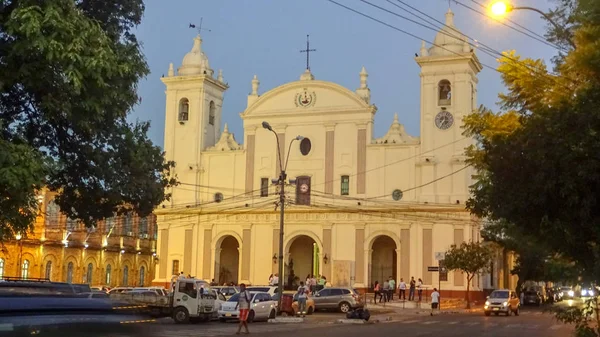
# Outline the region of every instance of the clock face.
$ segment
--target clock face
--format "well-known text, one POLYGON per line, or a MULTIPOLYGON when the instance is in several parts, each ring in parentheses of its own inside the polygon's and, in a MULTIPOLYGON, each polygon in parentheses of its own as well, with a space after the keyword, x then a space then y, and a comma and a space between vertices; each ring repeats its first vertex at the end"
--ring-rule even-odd
POLYGON ((446 130, 450 128, 453 125, 454 121, 453 116, 450 112, 446 111, 441 111, 436 115, 435 120, 435 124, 438 128, 442 130, 446 130))
POLYGON ((304 193, 308 192, 308 186, 307 184, 303 184, 300 186, 300 190, 303 194, 304 193))
POLYGON ((401 190, 397 189, 393 191, 392 196, 393 200, 398 201, 403 198, 403 192, 401 190))

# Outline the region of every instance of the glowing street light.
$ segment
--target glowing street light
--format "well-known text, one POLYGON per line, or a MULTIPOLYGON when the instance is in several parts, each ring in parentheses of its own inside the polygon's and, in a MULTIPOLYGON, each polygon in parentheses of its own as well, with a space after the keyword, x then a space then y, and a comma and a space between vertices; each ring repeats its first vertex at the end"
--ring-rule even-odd
POLYGON ((491 13, 495 16, 502 16, 511 11, 512 9, 510 5, 503 1, 497 1, 493 3, 492 3, 490 7, 491 13))

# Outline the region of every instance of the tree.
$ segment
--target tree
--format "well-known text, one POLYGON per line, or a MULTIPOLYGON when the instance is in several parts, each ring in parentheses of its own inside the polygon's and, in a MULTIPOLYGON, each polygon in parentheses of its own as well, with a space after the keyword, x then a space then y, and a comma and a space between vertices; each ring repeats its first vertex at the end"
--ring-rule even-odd
MULTIPOLYGON (((479 145, 468 150, 471 162, 479 171, 479 180, 471 189, 473 197, 468 202, 469 209, 475 214, 493 221, 504 221, 542 242, 548 251, 566 261, 565 266, 576 268, 583 282, 596 282, 600 269, 600 203, 598 195, 600 188, 600 112, 600 50, 596 47, 600 41, 600 7, 597 0, 561 0, 554 15, 562 25, 561 29, 551 31, 547 34, 563 49, 553 60, 555 74, 549 74, 544 63, 539 60, 521 59, 513 52, 507 53, 500 61, 499 69, 508 92, 500 95, 501 113, 493 113, 483 108, 467 118, 465 134, 476 138, 479 145), (496 132, 503 120, 517 121, 510 125, 505 125, 505 132, 496 132), (574 48, 568 49, 567 38, 574 42, 574 48)), ((596 299, 596 310, 584 313, 578 318, 582 324, 577 330, 582 336, 588 334, 587 315, 594 311, 596 323, 600 320, 596 299)), ((600 336, 600 332, 596 326, 592 336, 600 336)))
POLYGON ((0 172, 10 172, 12 176, 0 175, 0 240, 11 237, 18 232, 25 234, 33 224, 32 218, 39 210, 33 199, 38 189, 44 186, 58 193, 56 202, 68 217, 82 221, 87 226, 93 226, 99 220, 131 209, 143 216, 170 196, 163 191, 176 181, 169 174, 174 163, 165 163, 162 151, 147 138, 148 122, 128 123, 127 115, 138 101, 137 82, 148 73, 148 68, 132 29, 140 23, 144 8, 143 0, 2 0, 0 4, 0 147, 4 150, 0 162, 0 172), (15 179, 15 175, 26 176, 26 179, 15 179), (20 168, 12 166, 17 161, 20 168))
POLYGON ((465 298, 467 303, 467 309, 470 308, 470 284, 475 275, 488 271, 492 260, 492 253, 490 249, 482 243, 476 242, 463 242, 460 246, 454 245, 446 252, 444 260, 444 266, 449 270, 459 270, 465 274, 467 278, 467 289, 465 298))

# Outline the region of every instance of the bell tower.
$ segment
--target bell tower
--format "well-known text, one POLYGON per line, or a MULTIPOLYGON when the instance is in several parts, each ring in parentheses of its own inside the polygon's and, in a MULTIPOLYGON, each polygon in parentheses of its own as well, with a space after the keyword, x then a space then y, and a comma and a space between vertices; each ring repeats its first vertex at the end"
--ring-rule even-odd
POLYGON ((471 139, 466 139, 462 134, 463 118, 477 108, 476 104, 477 86, 478 81, 477 76, 482 67, 468 39, 454 26, 454 13, 448 8, 444 27, 436 34, 433 46, 429 48, 422 42, 420 53, 415 59, 421 69, 420 76, 421 80, 420 111, 421 157, 419 161, 421 173, 421 185, 440 179, 434 183, 421 187, 419 199, 421 202, 463 204, 468 199, 469 193, 468 187, 472 184, 472 170, 465 167, 464 149, 475 142, 471 139))
MULTIPOLYGON (((175 71, 172 63, 170 64, 167 76, 160 79, 166 85, 166 107, 164 145, 167 160, 176 162, 174 170, 179 180, 187 182, 195 182, 201 169, 200 164, 200 156, 202 151, 208 147, 214 146, 220 136, 223 96, 228 87, 223 78, 221 69, 215 79, 213 69, 210 68, 208 58, 202 50, 202 40, 199 35, 194 39, 192 49, 185 56, 180 67, 175 71)), ((172 194, 171 204, 193 203, 196 197, 193 191, 177 190, 172 194)))

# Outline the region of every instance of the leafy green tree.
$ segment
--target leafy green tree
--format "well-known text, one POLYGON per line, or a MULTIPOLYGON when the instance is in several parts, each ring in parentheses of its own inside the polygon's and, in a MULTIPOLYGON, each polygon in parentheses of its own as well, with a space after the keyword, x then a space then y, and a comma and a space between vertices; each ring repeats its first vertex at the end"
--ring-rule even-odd
POLYGON ((474 276, 488 271, 492 261, 492 252, 487 246, 479 242, 463 242, 460 246, 454 245, 446 252, 444 260, 444 266, 449 270, 458 270, 464 273, 467 278, 467 289, 465 298, 467 303, 467 308, 470 308, 470 285, 474 276))
POLYGON ((0 140, 3 151, 0 172, 11 172, 13 176, 0 175, 0 187, 8 186, 0 192, 0 240, 21 232, 25 234, 32 226, 32 218, 38 210, 33 198, 36 190, 45 185, 58 193, 56 201, 65 215, 91 226, 101 219, 130 209, 146 216, 168 196, 163 189, 176 181, 170 176, 171 163, 165 163, 161 149, 147 139, 148 122, 128 123, 126 117, 138 100, 137 87, 138 80, 148 74, 148 68, 132 29, 140 23, 144 8, 143 0, 1 0, 0 5, 0 140), (28 178, 15 179, 14 173, 28 178), (19 169, 10 166, 18 161, 19 169))

